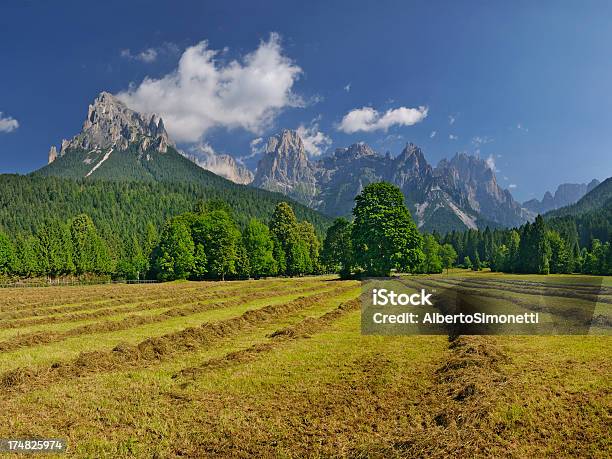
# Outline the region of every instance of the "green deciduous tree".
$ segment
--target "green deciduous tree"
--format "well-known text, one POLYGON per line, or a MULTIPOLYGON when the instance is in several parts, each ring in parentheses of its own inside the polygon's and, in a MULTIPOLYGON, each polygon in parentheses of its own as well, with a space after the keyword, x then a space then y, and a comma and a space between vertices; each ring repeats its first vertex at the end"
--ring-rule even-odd
POLYGON ((458 256, 457 253, 451 244, 447 243, 441 246, 440 252, 440 256, 442 264, 442 267, 446 269, 448 274, 449 269, 453 266, 456 261, 458 256))
POLYGON ((15 249, 11 241, 6 234, 0 231, 0 274, 9 274, 15 271, 16 264, 15 249))
POLYGON ((190 274, 194 267, 194 243, 189 229, 183 220, 174 218, 167 222, 164 227, 161 235, 159 245, 154 252, 154 268, 157 278, 163 281, 181 279, 186 279, 190 274))
POLYGON ((326 235, 323 245, 322 256, 322 260, 327 269, 340 274, 342 278, 350 277, 353 266, 353 255, 351 235, 352 225, 346 218, 337 218, 328 229, 326 235))
POLYGON ((262 222, 256 219, 251 219, 244 231, 243 236, 243 242, 246 253, 248 257, 251 275, 256 278, 273 275, 277 274, 277 264, 273 254, 274 248, 274 244, 268 227, 262 222))
POLYGON ((399 188, 388 183, 381 182, 368 185, 363 190, 355 199, 356 204, 353 210, 354 220, 352 231, 353 247, 357 264, 364 268, 366 274, 374 276, 388 276, 392 269, 398 269, 413 273, 423 260, 422 239, 404 203, 404 198, 399 188))

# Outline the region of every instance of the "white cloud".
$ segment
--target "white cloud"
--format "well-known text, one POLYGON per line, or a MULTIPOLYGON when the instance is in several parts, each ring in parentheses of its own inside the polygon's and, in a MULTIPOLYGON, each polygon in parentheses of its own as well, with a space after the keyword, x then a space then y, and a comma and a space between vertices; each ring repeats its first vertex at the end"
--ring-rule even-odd
POLYGON ((133 109, 146 113, 156 113, 161 116, 173 140, 180 142, 198 142, 211 128, 222 127, 230 129, 239 128, 258 134, 271 124, 279 111, 287 107, 303 106, 303 100, 292 92, 292 87, 303 70, 283 54, 279 35, 272 33, 268 41, 262 41, 256 50, 246 55, 240 61, 222 62, 216 59, 219 52, 208 48, 208 43, 204 41, 186 49, 181 57, 176 70, 159 79, 147 77, 136 87, 132 86, 126 91, 121 92, 117 96, 133 109))
POLYGON ((351 84, 353 84, 349 82, 345 87, 344 85, 344 89, 346 92, 350 92, 351 88, 351 84))
POLYGON ((19 122, 15 119, 10 116, 4 116, 2 112, 0 112, 0 133, 9 133, 15 130, 19 127, 19 122))
POLYGON ((328 136, 319 130, 318 118, 315 118, 308 127, 302 124, 299 125, 296 131, 302 140, 304 144, 305 151, 312 156, 320 156, 332 143, 332 139, 328 136))
POLYGON ((137 54, 132 54, 131 49, 125 49, 121 50, 121 57, 131 60, 138 60, 147 63, 153 62, 157 59, 158 55, 158 51, 153 48, 149 48, 137 54))
POLYGON ((377 130, 382 130, 387 131, 392 125, 409 126, 414 125, 427 117, 428 111, 427 107, 421 106, 417 108, 400 107, 395 109, 391 109, 382 114, 373 108, 369 107, 364 107, 352 110, 345 115, 337 128, 339 130, 349 134, 360 131, 369 132, 377 130))
POLYGON ((266 143, 262 137, 257 137, 250 142, 250 154, 242 156, 236 159, 243 162, 265 152, 266 148, 266 143))
POLYGON ((430 133, 430 138, 434 138, 436 136, 437 132, 437 130, 436 132, 435 130, 430 133))
POLYGON ((173 43, 167 42, 160 46, 148 48, 140 52, 134 53, 128 48, 120 50, 120 56, 129 60, 135 60, 147 63, 151 63, 157 60, 158 57, 163 54, 170 55, 178 54, 179 50, 178 46, 173 43))
POLYGON ((513 189, 517 188, 517 185, 515 184, 509 184, 508 187, 509 189, 513 189))
POLYGON ((455 123, 456 119, 457 118, 453 115, 450 115, 448 116, 449 120, 449 125, 453 125, 455 123))
POLYGON ((452 140, 457 140, 458 138, 459 137, 453 134, 449 134, 449 139, 452 140))
POLYGON ((493 155, 489 155, 487 159, 485 161, 488 167, 494 172, 500 172, 500 170, 496 168, 495 159, 493 155))

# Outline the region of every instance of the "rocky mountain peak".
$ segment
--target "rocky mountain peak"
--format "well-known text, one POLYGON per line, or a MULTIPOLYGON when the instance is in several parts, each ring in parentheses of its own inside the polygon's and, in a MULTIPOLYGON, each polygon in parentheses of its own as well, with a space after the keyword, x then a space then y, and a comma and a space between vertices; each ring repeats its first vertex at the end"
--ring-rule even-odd
POLYGON ((227 154, 221 154, 214 152, 211 148, 206 145, 201 145, 188 153, 180 152, 187 158, 202 168, 221 176, 235 183, 246 185, 251 183, 254 177, 252 172, 248 168, 243 165, 238 163, 233 157, 227 154))
POLYGON ((296 131, 285 129, 278 134, 271 136, 268 140, 265 153, 258 164, 253 183, 256 186, 293 195, 298 195, 303 202, 310 202, 316 191, 314 172, 315 168, 308 159, 302 140, 296 131))
POLYGON ((395 161, 397 166, 398 167, 416 172, 424 173, 431 169, 421 149, 413 143, 408 143, 402 151, 397 157, 395 161))
POLYGON ((165 153, 171 144, 162 119, 156 115, 143 115, 128 108, 126 104, 113 95, 107 92, 102 92, 88 108, 87 117, 79 134, 70 140, 63 140, 59 154, 52 155, 52 151, 49 152, 49 160, 53 160, 58 156, 62 156, 68 149, 101 150, 113 147, 117 151, 125 150, 132 144, 137 144, 140 151, 144 151, 152 147, 160 153, 165 153))
POLYGON ((359 159, 368 156, 375 156, 376 152, 368 145, 362 142, 361 142, 350 145, 350 146, 346 148, 340 148, 336 149, 335 154, 336 158, 342 158, 359 159))
POLYGON ((587 193, 596 187, 600 182, 596 179, 593 180, 587 184, 565 183, 559 185, 553 196, 550 191, 546 191, 541 201, 537 199, 532 199, 523 203, 523 207, 536 214, 538 213, 542 214, 547 212, 553 210, 573 204, 583 197, 587 193))

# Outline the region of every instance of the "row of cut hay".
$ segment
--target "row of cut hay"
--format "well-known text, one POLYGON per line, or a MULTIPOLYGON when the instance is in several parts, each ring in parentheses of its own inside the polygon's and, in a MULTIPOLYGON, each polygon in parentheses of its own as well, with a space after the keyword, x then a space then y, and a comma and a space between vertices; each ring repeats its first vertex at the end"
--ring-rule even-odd
MULTIPOLYGON (((124 304, 136 303, 180 296, 187 296, 204 292, 217 292, 256 288, 255 282, 235 284, 227 282, 212 283, 208 282, 197 283, 193 282, 171 284, 163 284, 168 286, 167 290, 142 291, 119 294, 109 286, 109 290, 99 296, 90 295, 85 291, 81 292, 81 301, 70 302, 64 301, 59 304, 54 298, 48 298, 39 304, 30 306, 16 305, 7 305, 4 300, 5 305, 0 308, 3 317, 9 317, 12 313, 16 316, 27 314, 37 316, 65 311, 74 311, 114 306, 124 304)), ((4 299, 0 290, 0 299, 4 299)), ((278 283, 273 280, 274 285, 278 283)))
POLYGON ((207 371, 226 367, 237 364, 241 364, 255 360, 261 353, 271 351, 286 342, 292 340, 308 338, 320 331, 348 313, 359 310, 361 304, 358 298, 342 303, 340 305, 318 317, 308 317, 295 325, 278 330, 268 335, 269 342, 255 344, 247 348, 231 352, 223 356, 210 359, 198 366, 186 368, 175 374, 172 378, 185 378, 194 379, 199 377, 207 371))
POLYGON ((450 339, 448 356, 439 366, 434 376, 434 384, 431 391, 422 394, 417 405, 422 416, 420 428, 404 432, 398 432, 393 436, 359 446, 352 451, 351 456, 362 457, 487 457, 495 435, 488 416, 496 409, 498 395, 506 387, 508 379, 503 366, 511 362, 510 357, 488 337, 472 337, 450 339))
POLYGON ((527 295, 531 295, 577 299, 594 302, 598 302, 612 304, 612 297, 607 296, 599 285, 593 285, 589 289, 583 288, 579 291, 575 291, 570 287, 564 288, 554 287, 545 283, 540 283, 531 285, 525 284, 517 284, 499 280, 495 282, 478 278, 455 278, 431 277, 439 282, 451 285, 472 286, 476 288, 491 289, 500 290, 527 295))
MULTIPOLYGON (((126 298, 111 300, 106 302, 86 303, 80 305, 64 306, 39 310, 28 310, 0 313, 0 319, 5 319, 0 322, 0 328, 13 328, 28 325, 28 321, 19 321, 23 319, 36 318, 49 319, 49 323, 64 321, 64 315, 70 320, 71 315, 85 311, 90 314, 96 311, 113 311, 119 309, 122 311, 132 310, 142 310, 144 306, 153 309, 187 301, 221 298, 229 296, 234 292, 245 291, 255 292, 276 287, 275 285, 257 285, 253 284, 247 288, 231 287, 226 285, 221 289, 207 288, 191 292, 175 291, 161 295, 149 295, 139 298, 126 298)), ((31 323, 46 323, 43 321, 37 320, 31 323)))
MULTIPOLYGON (((188 316, 211 310, 236 306, 255 300, 263 298, 272 298, 286 294, 277 290, 273 295, 266 291, 246 293, 237 298, 228 298, 226 295, 222 301, 210 302, 192 302, 172 307, 158 314, 145 316, 137 315, 128 316, 120 320, 109 320, 83 325, 64 331, 52 331, 48 330, 18 335, 11 339, 0 342, 0 352, 10 352, 20 348, 36 346, 57 342, 72 337, 91 334, 111 332, 130 329, 139 326, 162 322, 171 318, 188 316)), ((294 290, 294 293, 306 294, 322 290, 320 286, 316 286, 294 290)), ((169 301, 168 306, 175 302, 169 301)))
POLYGON ((158 337, 146 339, 137 345, 120 344, 110 351, 102 351, 82 352, 79 357, 66 363, 55 363, 46 368, 19 368, 0 374, 0 392, 15 390, 29 390, 68 378, 76 378, 94 373, 146 366, 180 353, 192 351, 200 347, 209 345, 219 339, 236 334, 289 313, 297 311, 335 295, 354 289, 354 285, 344 285, 328 291, 290 301, 282 304, 270 305, 254 310, 248 310, 240 316, 216 322, 207 322, 198 327, 190 327, 183 330, 158 337))
POLYGON ((597 285, 602 295, 612 295, 612 287, 603 285, 604 278, 601 276, 574 276, 568 275, 564 277, 554 276, 542 276, 542 281, 509 278, 505 277, 501 278, 495 275, 488 277, 484 274, 479 276, 450 276, 449 279, 466 280, 477 280, 481 282, 510 284, 518 286, 531 287, 536 287, 567 289, 572 291, 589 293, 597 285), (566 282, 561 282, 562 278, 566 282), (598 286, 601 282, 602 286, 598 286))
MULTIPOLYGON (((530 311, 549 314, 567 319, 571 319, 575 325, 588 326, 592 324, 592 312, 589 307, 584 307, 572 305, 563 307, 558 304, 543 304, 534 302, 533 300, 520 298, 515 295, 505 294, 501 291, 488 288, 470 288, 453 285, 451 291, 471 297, 481 297, 495 299, 508 302, 530 311)), ((410 285, 415 285, 419 288, 423 287, 428 288, 438 288, 451 290, 447 283, 441 282, 437 279, 430 278, 426 279, 420 278, 411 278, 406 282, 410 285)))

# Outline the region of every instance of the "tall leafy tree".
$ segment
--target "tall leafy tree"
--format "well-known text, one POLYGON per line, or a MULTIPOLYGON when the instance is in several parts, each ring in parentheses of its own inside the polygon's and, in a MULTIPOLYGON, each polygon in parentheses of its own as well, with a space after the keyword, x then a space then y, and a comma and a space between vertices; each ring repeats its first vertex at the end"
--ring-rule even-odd
POLYGON ((355 199, 356 204, 353 210, 354 220, 352 231, 352 238, 356 263, 363 267, 368 275, 379 276, 388 276, 393 268, 412 272, 419 266, 423 258, 422 245, 422 239, 404 203, 404 197, 398 187, 388 183, 381 182, 368 185, 363 190, 355 199))
POLYGON ((15 264, 16 260, 15 253, 15 249, 11 241, 5 233, 0 231, 0 274, 9 274, 15 272, 15 264))
POLYGON ((440 254, 441 247, 434 236, 430 234, 425 234, 423 237, 423 249, 424 257, 421 265, 419 271, 425 273, 442 273, 442 261, 440 254))
POLYGON ((37 235, 40 243, 38 247, 40 251, 38 255, 42 266, 42 271, 46 274, 53 276, 71 274, 75 272, 75 268, 73 260, 73 250, 71 237, 69 228, 60 221, 55 219, 48 222, 40 231, 37 235))
POLYGON ((199 214, 194 218, 191 229, 194 242, 203 246, 206 256, 207 265, 206 270, 208 276, 224 280, 226 276, 237 274, 238 245, 241 237, 240 233, 233 218, 224 210, 214 210, 203 214, 199 214))
POLYGON ((250 269, 250 274, 256 278, 273 275, 277 274, 277 264, 273 254, 274 248, 274 243, 268 227, 262 222, 254 218, 249 221, 249 222, 243 233, 243 242, 246 253, 248 257, 250 269))
POLYGON ((326 237, 323 244, 322 257, 322 261, 328 269, 339 273, 342 278, 346 278, 350 276, 354 264, 353 259, 354 255, 353 253, 351 235, 352 225, 346 218, 337 218, 329 228, 326 233, 326 237))
POLYGON ((442 264, 442 267, 446 269, 448 274, 449 269, 453 266, 457 259, 458 255, 454 248, 451 244, 447 243, 441 246, 440 251, 440 256, 442 264))
POLYGON ((154 253, 154 268, 158 279, 163 280, 187 279, 194 267, 194 243, 187 225, 180 219, 171 219, 164 227, 160 239, 160 243, 154 253))

